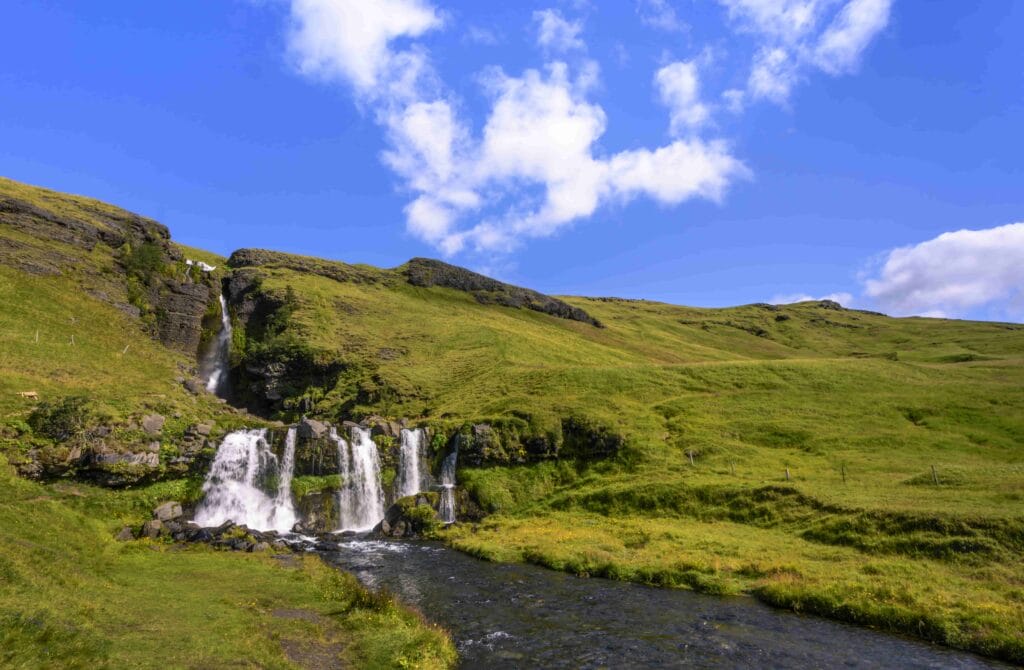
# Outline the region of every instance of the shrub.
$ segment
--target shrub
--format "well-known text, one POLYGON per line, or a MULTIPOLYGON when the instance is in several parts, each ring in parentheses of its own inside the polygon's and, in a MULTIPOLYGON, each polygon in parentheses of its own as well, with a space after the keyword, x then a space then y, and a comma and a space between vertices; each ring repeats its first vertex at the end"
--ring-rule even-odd
POLYGON ((89 399, 83 396, 68 396, 53 402, 46 401, 42 402, 33 410, 28 419, 28 423, 35 434, 47 437, 58 442, 63 442, 83 434, 92 419, 93 413, 89 406, 89 399))

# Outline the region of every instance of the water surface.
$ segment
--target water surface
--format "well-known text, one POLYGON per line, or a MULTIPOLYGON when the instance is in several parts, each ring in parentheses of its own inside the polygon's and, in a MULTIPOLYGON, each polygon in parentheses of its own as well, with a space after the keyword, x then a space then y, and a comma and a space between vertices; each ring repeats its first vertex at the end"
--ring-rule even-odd
POLYGON ((656 588, 601 579, 583 579, 530 565, 488 563, 433 543, 349 539, 323 557, 354 574, 371 589, 386 588, 453 633, 464 668, 718 668, 982 668, 1007 667, 982 658, 875 631, 773 609, 750 598, 709 596, 683 590, 656 588))

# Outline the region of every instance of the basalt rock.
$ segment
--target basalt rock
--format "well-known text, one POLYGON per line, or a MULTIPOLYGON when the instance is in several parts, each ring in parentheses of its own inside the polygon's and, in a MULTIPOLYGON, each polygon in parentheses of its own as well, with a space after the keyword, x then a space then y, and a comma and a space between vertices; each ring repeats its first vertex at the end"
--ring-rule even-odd
POLYGON ((470 293, 480 304, 494 304, 516 308, 524 308, 548 314, 559 318, 578 321, 597 327, 604 327, 601 323, 585 311, 560 300, 532 290, 504 283, 463 268, 432 259, 420 258, 412 258, 406 266, 404 272, 408 282, 413 285, 425 287, 440 286, 470 293))

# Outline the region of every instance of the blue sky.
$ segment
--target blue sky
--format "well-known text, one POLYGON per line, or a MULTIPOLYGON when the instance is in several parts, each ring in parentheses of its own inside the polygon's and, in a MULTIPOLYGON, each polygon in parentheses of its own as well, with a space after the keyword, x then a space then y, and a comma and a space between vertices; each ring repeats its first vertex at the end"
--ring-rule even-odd
POLYGON ((672 0, 485 3, 426 0, 187 1, 166 3, 6 0, 0 11, 0 175, 110 201, 167 223, 178 241, 224 253, 248 245, 389 267, 419 255, 439 257, 551 293, 639 297, 706 307, 835 295, 845 304, 900 314, 926 314, 1020 321, 1024 316, 1024 169, 1024 2, 993 0, 982 3, 867 0, 672 0))

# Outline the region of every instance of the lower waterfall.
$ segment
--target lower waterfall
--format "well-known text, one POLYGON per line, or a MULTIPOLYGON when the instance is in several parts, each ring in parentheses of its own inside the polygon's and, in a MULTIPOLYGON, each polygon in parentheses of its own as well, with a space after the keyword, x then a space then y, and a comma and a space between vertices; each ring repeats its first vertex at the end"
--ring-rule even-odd
POLYGON ((439 508, 439 513, 443 522, 448 523, 452 523, 456 521, 454 489, 456 482, 455 477, 458 453, 457 448, 445 458, 442 465, 441 476, 441 485, 442 487, 439 508))
POLYGON ((195 514, 195 523, 201 526, 217 526, 229 521, 260 531, 272 530, 289 533, 296 520, 290 489, 294 459, 294 435, 289 430, 290 458, 286 447, 284 462, 281 468, 266 440, 266 429, 236 431, 228 434, 221 443, 203 487, 204 497, 195 514), (268 491, 275 479, 278 483, 272 495, 268 491))
POLYGON ((398 467, 395 486, 396 498, 406 497, 420 492, 426 489, 428 482, 429 475, 425 466, 429 464, 423 452, 424 444, 424 431, 420 429, 402 429, 400 436, 401 440, 398 467))
POLYGON ((351 430, 351 440, 345 440, 332 428, 331 435, 338 445, 339 470, 342 480, 342 485, 339 494, 339 530, 363 531, 372 529, 384 516, 384 497, 382 488, 379 456, 376 443, 373 441, 369 430, 355 426, 351 430))

